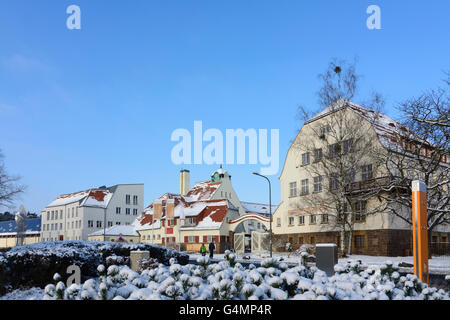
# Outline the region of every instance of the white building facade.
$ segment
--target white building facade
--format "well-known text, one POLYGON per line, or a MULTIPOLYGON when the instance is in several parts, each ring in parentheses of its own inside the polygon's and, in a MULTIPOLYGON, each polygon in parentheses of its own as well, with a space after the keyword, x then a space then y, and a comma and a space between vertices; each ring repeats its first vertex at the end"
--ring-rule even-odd
POLYGON ((117 225, 131 225, 136 218, 141 215, 143 211, 144 195, 144 184, 119 184, 109 187, 100 187, 74 193, 60 195, 43 210, 41 216, 41 241, 85 240, 88 240, 88 235, 94 232, 117 225))

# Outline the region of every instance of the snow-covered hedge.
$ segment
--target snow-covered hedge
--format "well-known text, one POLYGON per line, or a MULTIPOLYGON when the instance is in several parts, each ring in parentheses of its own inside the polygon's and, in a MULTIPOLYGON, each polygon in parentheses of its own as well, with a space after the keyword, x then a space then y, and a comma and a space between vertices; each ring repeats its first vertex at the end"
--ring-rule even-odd
POLYGON ((81 274, 84 279, 97 276, 97 266, 101 264, 111 265, 115 260, 115 264, 126 264, 127 258, 131 250, 146 250, 150 251, 150 256, 157 259, 160 262, 168 265, 171 258, 176 258, 179 263, 183 264, 187 264, 189 260, 189 256, 178 251, 166 249, 158 246, 147 244, 131 244, 112 242, 68 241, 60 242, 43 242, 30 245, 15 247, 8 251, 0 253, 0 293, 4 292, 7 288, 16 288, 20 286, 33 286, 44 287, 52 278, 54 273, 58 273, 66 277, 67 267, 74 264, 80 266, 81 270, 81 274))
POLYGON ((429 287, 413 275, 401 276, 396 270, 396 266, 389 264, 381 267, 370 267, 363 271, 359 262, 350 262, 346 265, 336 265, 336 275, 329 277, 315 267, 299 266, 289 268, 287 264, 272 258, 264 260, 261 267, 251 266, 247 269, 235 261, 233 255, 228 253, 225 260, 211 265, 209 257, 199 257, 196 264, 180 265, 172 258, 170 266, 159 264, 156 268, 144 270, 140 273, 134 272, 126 266, 112 266, 105 268, 102 264, 98 268, 98 277, 88 280, 80 285, 73 284, 67 289, 62 281, 55 280, 55 284, 48 284, 45 288, 44 299, 88 299, 143 300, 147 299, 160 300, 194 300, 211 299, 230 300, 234 299, 247 300, 273 299, 277 300, 292 299, 321 299, 325 300, 368 299, 372 300, 383 299, 450 299, 448 292, 429 287))

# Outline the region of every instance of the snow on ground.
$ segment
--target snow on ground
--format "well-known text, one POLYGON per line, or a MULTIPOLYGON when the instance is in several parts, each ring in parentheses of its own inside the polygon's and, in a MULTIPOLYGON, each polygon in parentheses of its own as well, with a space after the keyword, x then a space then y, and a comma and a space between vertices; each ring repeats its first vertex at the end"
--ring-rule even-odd
MULTIPOLYGON (((363 264, 370 265, 381 265, 386 263, 386 261, 391 261, 394 263, 399 264, 402 262, 410 264, 413 264, 413 256, 403 257, 392 257, 374 256, 352 255, 348 258, 343 258, 339 259, 339 263, 345 263, 350 260, 362 260, 363 264)), ((433 256, 429 261, 429 269, 430 273, 441 274, 450 274, 450 256, 433 256)), ((404 268, 407 269, 413 269, 411 268, 404 268)))
MULTIPOLYGON (((415 299, 450 300, 448 289, 429 286, 421 282, 415 275, 409 274, 402 276, 395 263, 383 262, 385 257, 369 260, 362 256, 361 262, 347 259, 335 266, 335 275, 329 277, 322 271, 313 266, 297 264, 289 266, 286 262, 281 262, 276 258, 259 259, 259 267, 252 265, 246 267, 237 262, 235 254, 228 252, 224 255, 216 255, 216 258, 224 258, 218 263, 206 257, 198 257, 195 264, 181 265, 172 257, 169 266, 162 264, 155 265, 141 272, 132 271, 128 266, 111 265, 107 268, 103 265, 98 266, 98 276, 90 279, 81 284, 74 284, 67 288, 58 275, 53 278, 56 284, 47 284, 44 290, 36 288, 16 290, 2 297, 1 300, 25 300, 29 299, 50 300, 61 299, 78 300, 82 299, 107 300, 173 300, 284 300, 288 299, 315 300, 403 300, 415 299), (378 264, 363 268, 362 261, 378 264)), ((450 283, 450 276, 446 276, 446 281, 450 283)), ((259 257, 253 257, 254 261, 259 257)))
MULTIPOLYGON (((415 275, 401 276, 393 264, 372 267, 362 270, 360 263, 353 261, 344 265, 335 266, 336 274, 330 277, 315 267, 300 265, 291 268, 284 262, 280 262, 275 259, 263 259, 260 267, 250 266, 246 268, 236 262, 234 254, 228 252, 224 260, 219 263, 211 262, 208 257, 199 257, 195 264, 181 266, 172 258, 170 267, 162 264, 139 272, 134 272, 127 266, 119 266, 113 265, 107 268, 101 264, 98 268, 99 277, 90 279, 79 285, 73 284, 67 289, 63 282, 46 285, 43 297, 41 291, 32 297, 36 299, 51 300, 61 299, 76 300, 84 299, 103 300, 226 300, 352 300, 450 300, 448 291, 423 284, 415 275)), ((9 298, 18 298, 28 296, 25 292, 8 294, 9 298)))
MULTIPOLYGON (((348 261, 353 260, 361 260, 363 265, 382 265, 389 261, 398 264, 402 262, 410 264, 413 264, 413 256, 403 257, 370 256, 362 255, 351 255, 347 258, 342 258, 337 261, 344 264, 348 261)), ((430 273, 439 274, 450 274, 450 256, 433 256, 429 261, 429 269, 430 273)), ((251 263, 260 263, 265 258, 269 257, 269 253, 263 253, 259 254, 253 253, 247 253, 245 254, 237 254, 237 261, 251 263), (243 256, 250 257, 250 259, 244 259, 243 256)), ((300 256, 294 254, 274 252, 273 255, 274 258, 282 258, 285 263, 292 264, 298 264, 300 260, 300 256)), ((214 254, 213 260, 224 260, 224 254, 214 254)), ((189 254, 191 260, 194 260, 201 256, 198 252, 189 254)), ((412 268, 401 268, 401 271, 408 272, 412 272, 412 268)))
POLYGON ((44 289, 33 287, 34 288, 24 289, 18 289, 11 292, 3 296, 0 296, 0 300, 42 300, 45 294, 44 289))

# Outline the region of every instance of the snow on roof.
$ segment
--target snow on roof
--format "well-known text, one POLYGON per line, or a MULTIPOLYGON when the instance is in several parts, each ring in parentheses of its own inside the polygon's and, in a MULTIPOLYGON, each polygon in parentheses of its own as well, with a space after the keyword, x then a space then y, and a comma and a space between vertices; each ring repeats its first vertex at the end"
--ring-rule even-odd
MULTIPOLYGON (((202 224, 198 223, 197 227, 204 228, 214 228, 221 225, 225 216, 229 209, 232 210, 238 210, 227 199, 218 199, 216 200, 210 200, 190 202, 179 201, 177 205, 175 200, 174 215, 175 218, 180 218, 182 211, 185 217, 198 217, 198 222, 202 222, 205 219, 208 217, 213 221, 211 223, 203 222, 202 224)), ((136 230, 146 230, 155 228, 156 229, 160 228, 160 219, 153 221, 153 207, 148 206, 142 217, 137 218, 133 224, 136 226, 136 230)), ((164 211, 162 219, 165 219, 164 211)), ((163 207, 164 205, 164 199, 163 201, 163 207)))
POLYGON ((220 186, 222 182, 215 182, 215 183, 208 180, 209 181, 204 181, 196 183, 189 191, 186 195, 186 200, 190 202, 194 201, 203 200, 209 200, 220 186))
MULTIPOLYGON (((267 204, 256 203, 248 202, 241 202, 242 205, 246 213, 253 213, 266 214, 270 214, 269 205, 267 204)), ((272 213, 274 213, 278 206, 276 205, 272 205, 272 213)))
POLYGON ((304 123, 306 124, 310 123, 318 119, 326 116, 343 108, 348 107, 362 117, 372 123, 372 125, 380 141, 384 147, 391 149, 395 146, 397 149, 398 145, 398 136, 408 136, 413 137, 418 140, 423 140, 418 136, 416 135, 407 128, 398 122, 385 115, 375 111, 352 102, 340 99, 333 104, 327 107, 304 123))
POLYGON ((69 194, 64 194, 59 196, 46 207, 52 207, 65 205, 70 204, 76 202, 80 202, 80 206, 99 207, 106 208, 113 194, 109 189, 89 189, 87 190, 73 193, 69 194))
MULTIPOLYGON (((117 236, 121 235, 126 236, 139 236, 139 235, 136 231, 134 226, 130 225, 116 225, 106 229, 105 232, 105 235, 110 236, 117 236)), ((101 229, 97 231, 90 234, 88 235, 91 236, 102 235, 104 234, 104 230, 102 229, 101 229)))
POLYGON ((228 200, 214 200, 209 202, 209 204, 199 213, 196 227, 182 227, 183 230, 188 230, 211 229, 218 229, 220 228, 227 213, 229 209, 229 204, 228 200))
MULTIPOLYGON (((39 218, 35 218, 33 219, 25 219, 25 233, 40 233, 41 227, 41 219, 39 218)), ((0 222, 0 234, 15 234, 17 231, 16 221, 15 220, 12 220, 8 221, 0 222)))
POLYGON ((109 192, 109 190, 105 190, 101 189, 103 190, 91 190, 88 196, 89 197, 86 197, 81 206, 98 207, 106 207, 112 197, 113 193, 109 192))

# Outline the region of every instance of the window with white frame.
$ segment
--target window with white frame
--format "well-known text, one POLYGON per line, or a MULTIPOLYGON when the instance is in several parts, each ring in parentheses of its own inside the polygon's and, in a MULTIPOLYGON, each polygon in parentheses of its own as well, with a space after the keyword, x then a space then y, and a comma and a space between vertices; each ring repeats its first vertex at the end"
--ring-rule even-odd
POLYGON ((345 140, 343 143, 343 152, 346 153, 351 152, 353 148, 353 139, 351 138, 352 139, 345 140))
POLYGON ((370 165, 366 165, 362 166, 362 181, 366 181, 372 179, 373 177, 372 164, 368 164, 370 165))
POLYGON ((296 197, 297 195, 297 184, 296 182, 292 182, 289 184, 290 192, 290 197, 296 197))
POLYGON ((125 203, 127 204, 131 204, 130 203, 131 196, 130 195, 126 195, 125 203))
POLYGON ((130 208, 126 208, 126 215, 130 215, 130 208))
POLYGON ((302 156, 302 165, 308 165, 310 162, 310 154, 308 151, 307 153, 303 153, 302 156))
POLYGON ((322 190, 322 176, 316 176, 318 177, 314 177, 314 192, 321 192, 322 190))
POLYGON ((330 184, 330 188, 331 190, 335 190, 339 188, 339 183, 338 176, 339 178, 338 174, 332 174, 329 179, 330 184))
POLYGON ((94 221, 92 220, 88 220, 88 227, 91 228, 94 226, 94 221))
POLYGON ((133 197, 133 205, 138 205, 138 197, 139 196, 135 195, 133 197))
POLYGON ((299 219, 299 225, 304 225, 305 223, 305 216, 302 215, 298 217, 299 219))
POLYGON ((289 226, 295 225, 294 224, 294 217, 289 217, 288 222, 289 222, 289 226))
POLYGON ((314 162, 316 162, 316 163, 322 160, 323 155, 322 150, 320 147, 319 149, 315 149, 314 152, 314 162))
POLYGON ((310 215, 310 224, 315 224, 316 222, 316 215, 310 215))
POLYGON ((307 195, 309 192, 309 179, 305 179, 301 181, 301 185, 302 187, 301 191, 301 195, 307 195))
POLYGON ((354 203, 355 215, 355 220, 358 221, 365 221, 366 205, 366 201, 357 201, 354 203))

